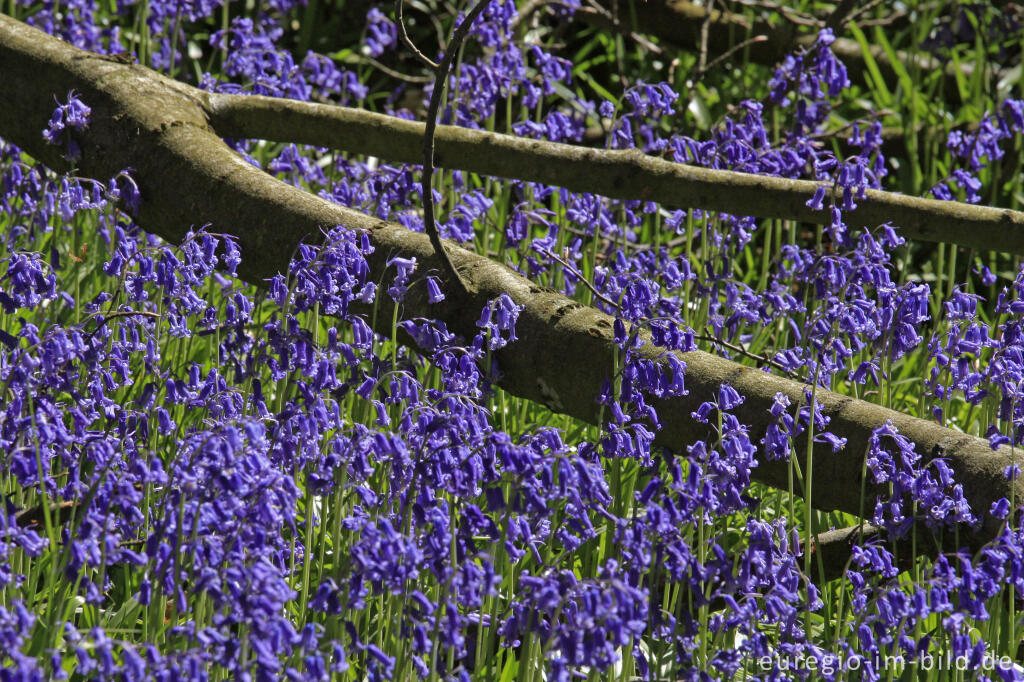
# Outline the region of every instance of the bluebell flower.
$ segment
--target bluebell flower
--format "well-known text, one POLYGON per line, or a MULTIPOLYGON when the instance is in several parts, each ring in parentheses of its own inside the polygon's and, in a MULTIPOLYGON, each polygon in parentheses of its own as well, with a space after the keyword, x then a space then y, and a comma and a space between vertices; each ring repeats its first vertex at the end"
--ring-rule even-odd
POLYGON ((379 57, 397 43, 397 26, 376 7, 372 7, 367 14, 366 35, 364 41, 364 48, 370 57, 379 57))

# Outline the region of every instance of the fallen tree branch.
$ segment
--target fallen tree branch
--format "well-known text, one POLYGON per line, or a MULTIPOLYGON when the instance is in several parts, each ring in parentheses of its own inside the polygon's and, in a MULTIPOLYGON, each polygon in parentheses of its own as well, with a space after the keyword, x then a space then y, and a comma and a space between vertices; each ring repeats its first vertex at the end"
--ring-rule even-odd
MULTIPOLYGON (((743 56, 755 63, 773 66, 795 48, 812 44, 817 36, 817 29, 809 30, 790 21, 775 24, 764 21, 752 21, 742 14, 715 10, 709 13, 707 8, 685 0, 633 0, 631 10, 622 12, 622 24, 625 29, 654 36, 665 42, 687 50, 699 50, 701 28, 709 15, 715 30, 709 33, 709 50, 717 54, 724 53, 738 43, 757 35, 765 35, 768 39, 752 46, 743 56)), ((953 64, 928 55, 912 55, 897 50, 896 59, 910 71, 915 63, 922 74, 943 73, 942 94, 949 102, 959 104, 960 96, 953 64)), ((863 50, 857 41, 838 36, 830 48, 845 65, 850 79, 865 85, 870 72, 863 50)), ((870 53, 886 83, 892 85, 898 81, 897 72, 884 49, 878 45, 871 45, 870 53)), ((602 14, 578 14, 581 20, 600 28, 610 28, 602 14)), ((969 81, 973 72, 973 63, 961 63, 958 68, 969 81)), ((599 0, 607 8, 612 0, 599 0)))
MULTIPOLYGON (((654 201, 666 206, 691 207, 765 218, 780 218, 825 225, 832 223, 830 210, 815 210, 805 205, 821 183, 710 169, 674 163, 633 150, 603 150, 524 138, 452 126, 437 126, 435 142, 437 165, 488 175, 538 182, 614 198, 654 201)), ((215 130, 222 136, 308 144, 375 156, 397 162, 420 163, 425 124, 356 109, 267 97, 200 93, 204 107, 215 130)), ((1024 256, 1024 212, 916 197, 869 189, 855 211, 844 212, 844 219, 850 227, 875 226, 889 221, 900 227, 902 236, 921 241, 953 243, 980 251, 999 250, 1024 256)))
MULTIPOLYGON (((84 52, 0 14, 0 135, 58 171, 70 168, 58 147, 45 143, 42 136, 53 109, 53 96, 75 89, 92 110, 91 126, 73 135, 81 150, 78 174, 106 179, 131 166, 142 197, 136 220, 144 229, 176 243, 195 225, 207 223, 237 236, 243 259, 238 271, 242 278, 256 284, 287 268, 289 256, 302 240, 316 241, 322 227, 338 225, 366 232, 376 251, 367 259, 374 280, 386 278, 390 256, 416 257, 422 273, 442 269, 428 236, 337 205, 267 175, 234 154, 210 125, 206 114, 210 95, 141 67, 84 52)), ((596 401, 605 380, 613 375, 617 347, 613 338, 613 317, 534 283, 505 266, 450 243, 451 257, 471 289, 432 305, 425 287, 411 287, 397 312, 390 297, 380 296, 378 316, 371 318, 379 332, 390 335, 392 315, 440 319, 454 332, 472 338, 481 307, 503 293, 523 307, 516 326, 520 340, 495 354, 501 373, 499 385, 510 393, 595 425, 601 421, 601 407, 596 401)), ((1007 482, 1002 472, 1010 462, 1024 464, 1007 446, 993 452, 987 441, 857 399, 818 389, 815 396, 835 435, 848 440, 845 450, 835 455, 829 446, 796 441, 797 451, 813 457, 814 506, 857 514, 861 508, 862 458, 873 430, 889 420, 926 458, 945 457, 982 525, 974 533, 961 532, 961 539, 977 545, 998 533, 1003 522, 988 513, 991 503, 1003 497, 1024 499, 1024 484, 1007 482)), ((690 444, 711 434, 689 415, 723 383, 729 383, 746 398, 735 412, 756 443, 766 432, 775 395, 781 392, 797 405, 804 403, 804 385, 695 350, 684 355, 688 396, 651 400, 663 423, 654 443, 681 452, 690 444)), ((789 484, 789 464, 765 459, 753 471, 754 479, 785 490, 789 484)), ((636 352, 668 369, 665 351, 648 342, 636 352)), ((869 500, 888 491, 881 486, 864 484, 869 500)))

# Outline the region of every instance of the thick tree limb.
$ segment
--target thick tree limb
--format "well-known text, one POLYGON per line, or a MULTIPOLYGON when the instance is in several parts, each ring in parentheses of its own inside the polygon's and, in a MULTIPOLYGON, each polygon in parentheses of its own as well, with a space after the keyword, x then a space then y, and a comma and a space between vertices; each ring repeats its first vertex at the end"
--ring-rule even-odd
MULTIPOLYGON (((78 173, 104 180, 131 166, 142 196, 137 222, 147 230, 171 241, 181 240, 193 225, 209 224, 238 236, 243 258, 238 274, 255 283, 284 270, 300 240, 316 241, 321 227, 339 225, 367 232, 375 251, 368 260, 374 279, 387 278, 387 259, 398 254, 416 258, 423 273, 441 267, 427 236, 339 206, 273 178, 240 159, 209 124, 210 95, 144 68, 85 53, 5 16, 0 18, 0 135, 52 168, 68 169, 59 149, 44 142, 41 134, 54 108, 54 97, 75 89, 92 109, 91 126, 75 136, 82 150, 78 173)), ((450 252, 470 291, 430 305, 425 287, 411 287, 399 313, 443 320, 451 330, 468 337, 474 335, 480 309, 503 292, 524 307, 516 328, 521 340, 496 354, 502 376, 498 384, 512 394, 591 423, 599 423, 601 412, 595 399, 612 371, 616 352, 610 316, 535 284, 505 266, 452 244, 450 252)), ((831 420, 830 431, 849 440, 843 452, 834 455, 828 446, 813 446, 813 505, 824 510, 859 512, 862 462, 872 430, 890 419, 926 458, 945 457, 983 523, 978 532, 960 536, 978 543, 996 534, 1002 522, 986 513, 992 502, 1011 493, 1002 471, 1011 461, 1024 462, 1005 447, 993 453, 987 441, 849 397, 818 389, 817 400, 831 420)), ((678 450, 709 433, 689 415, 726 381, 747 398, 737 412, 755 441, 763 436, 775 393, 784 393, 797 405, 804 401, 804 385, 698 351, 685 354, 688 396, 653 401, 663 423, 655 443, 678 450)), ((762 461, 754 471, 756 480, 781 488, 788 487, 788 465, 780 461, 762 461)), ((376 330, 391 335, 392 300, 382 295, 376 330)), ((647 342, 638 352, 664 364, 664 351, 647 342)), ((613 156, 621 171, 634 167, 629 157, 613 156)), ((869 500, 886 490, 868 484, 869 500)), ((1016 482, 1016 499, 1024 501, 1024 485, 1016 482)), ((797 452, 807 452, 807 444, 797 442, 797 452)))
MULTIPOLYGON (((827 225, 832 221, 830 211, 810 209, 806 204, 820 183, 709 169, 674 163, 633 150, 602 150, 504 135, 452 126, 437 126, 435 142, 437 165, 489 175, 532 181, 620 199, 651 200, 668 206, 700 208, 742 215, 780 218, 827 225)), ((398 162, 420 163, 424 124, 356 109, 259 96, 204 94, 210 122, 222 136, 302 143, 371 155, 398 162)), ((983 251, 995 249, 1024 256, 1024 212, 916 197, 869 189, 857 210, 843 214, 848 225, 873 227, 889 221, 899 226, 903 235, 914 240, 953 243, 983 251)))

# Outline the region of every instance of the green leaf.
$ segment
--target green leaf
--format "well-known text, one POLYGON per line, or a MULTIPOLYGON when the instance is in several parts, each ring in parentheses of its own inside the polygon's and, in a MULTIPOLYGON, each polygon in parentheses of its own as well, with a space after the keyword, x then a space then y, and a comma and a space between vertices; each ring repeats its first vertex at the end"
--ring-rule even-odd
POLYGON ((576 75, 580 78, 580 79, 588 84, 594 91, 596 93, 603 98, 613 102, 617 102, 618 98, 603 87, 584 71, 576 75))
POLYGON ((134 624, 140 619, 144 607, 134 597, 130 597, 118 610, 110 614, 105 626, 108 632, 112 629, 125 629, 130 628, 134 632, 134 624))
POLYGON ((953 63, 953 71, 961 101, 966 102, 970 101, 968 85, 962 71, 961 63, 958 55, 958 51, 954 49, 950 52, 953 63))
POLYGON ((895 50, 887 39, 880 26, 876 26, 874 32, 874 38, 876 43, 880 45, 885 52, 896 74, 903 92, 905 100, 912 99, 915 89, 913 81, 902 62, 898 57, 895 50))
POLYGON ((687 106, 687 111, 691 113, 696 120, 699 129, 704 130, 709 130, 713 122, 711 113, 704 101, 704 99, 696 94, 690 101, 687 106))
POLYGON ((502 671, 500 678, 500 682, 512 682, 516 678, 518 671, 518 664, 515 658, 510 655, 507 659, 502 671))
POLYGON ((861 48, 870 77, 872 88, 877 100, 877 104, 884 108, 891 106, 893 98, 883 78, 866 37, 854 21, 848 26, 861 48))

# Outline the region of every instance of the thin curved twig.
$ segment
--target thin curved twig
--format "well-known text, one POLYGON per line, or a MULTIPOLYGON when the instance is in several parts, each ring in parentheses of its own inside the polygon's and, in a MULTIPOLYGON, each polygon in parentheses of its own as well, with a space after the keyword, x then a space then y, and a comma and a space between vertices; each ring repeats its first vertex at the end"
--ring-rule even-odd
POLYGON ((594 0, 588 0, 587 6, 576 7, 563 0, 529 0, 517 10, 517 17, 511 22, 511 30, 515 31, 536 12, 549 7, 560 7, 573 10, 575 14, 582 15, 592 14, 604 18, 607 22, 608 28, 629 38, 651 54, 659 55, 664 52, 660 47, 643 36, 619 24, 615 24, 612 13, 594 0))
POLYGON ((715 0, 708 0, 707 7, 707 12, 705 17, 701 24, 700 33, 700 39, 698 61, 698 72, 702 73, 706 70, 708 50, 708 37, 710 25, 714 16, 714 4, 715 0))
POLYGON ((106 324, 112 320, 120 317, 137 316, 151 317, 158 319, 162 317, 159 313, 148 311, 138 311, 130 310, 128 311, 113 311, 102 313, 97 313, 89 317, 92 318, 102 318, 97 325, 86 337, 86 341, 91 340, 106 324))
POLYGON ((517 16, 510 24, 510 30, 514 32, 520 25, 526 21, 536 12, 551 4, 569 7, 567 3, 563 3, 558 0, 530 0, 517 9, 517 16))
MULTIPOLYGON (((791 379, 798 381, 803 381, 803 377, 770 358, 752 352, 742 347, 710 335, 694 334, 693 338, 721 346, 731 351, 758 362, 760 367, 766 365, 784 373, 791 379)), ((595 297, 603 302, 618 313, 621 309, 620 305, 599 291, 595 285, 590 281, 570 263, 549 250, 542 248, 536 248, 538 252, 550 258, 561 265, 571 274, 588 288, 595 297)))
MULTIPOLYGON (((453 61, 472 24, 486 8, 491 0, 478 0, 476 5, 456 28, 437 68, 427 114, 423 148, 422 196, 424 211, 424 229, 429 238, 449 277, 464 294, 467 290, 466 285, 459 274, 440 240, 439 230, 435 222, 432 189, 432 179, 434 170, 435 136, 438 113, 453 61)), ((395 0, 399 5, 403 0, 395 0)))
POLYGON ((822 25, 821 21, 813 15, 788 7, 783 4, 766 0, 735 0, 737 4, 748 7, 766 10, 777 14, 786 21, 797 26, 801 26, 816 29, 820 29, 822 25))
POLYGON ((857 0, 840 0, 840 1, 826 19, 825 26, 834 32, 839 33, 844 25, 855 10, 857 4, 857 0))
MULTIPOLYGON (((855 9, 850 12, 844 23, 857 22, 859 26, 863 26, 868 25, 871 20, 865 21, 860 21, 860 18, 882 3, 883 0, 870 0, 870 1, 855 9)), ((879 21, 878 25, 885 25, 908 15, 906 11, 896 12, 879 21)))
POLYGON ((433 78, 429 76, 418 76, 405 74, 389 67, 374 58, 359 55, 352 61, 368 64, 372 66, 386 75, 397 80, 413 84, 424 84, 432 82, 433 78))
POLYGON ((754 36, 735 45, 703 66, 698 65, 698 69, 691 80, 695 83, 700 81, 705 74, 732 57, 735 53, 744 49, 751 45, 768 41, 768 36, 760 34, 754 36))
POLYGON ((620 310, 620 305, 599 291, 595 285, 591 282, 570 263, 566 260, 561 258, 549 250, 538 246, 537 252, 550 258, 561 265, 571 274, 586 286, 596 298, 600 300, 617 312, 620 310))
POLYGON ((397 26, 400 39, 405 47, 411 51, 415 57, 416 57, 433 71, 438 70, 438 64, 434 62, 419 50, 408 35, 404 22, 403 12, 404 0, 395 0, 395 13, 397 26))

